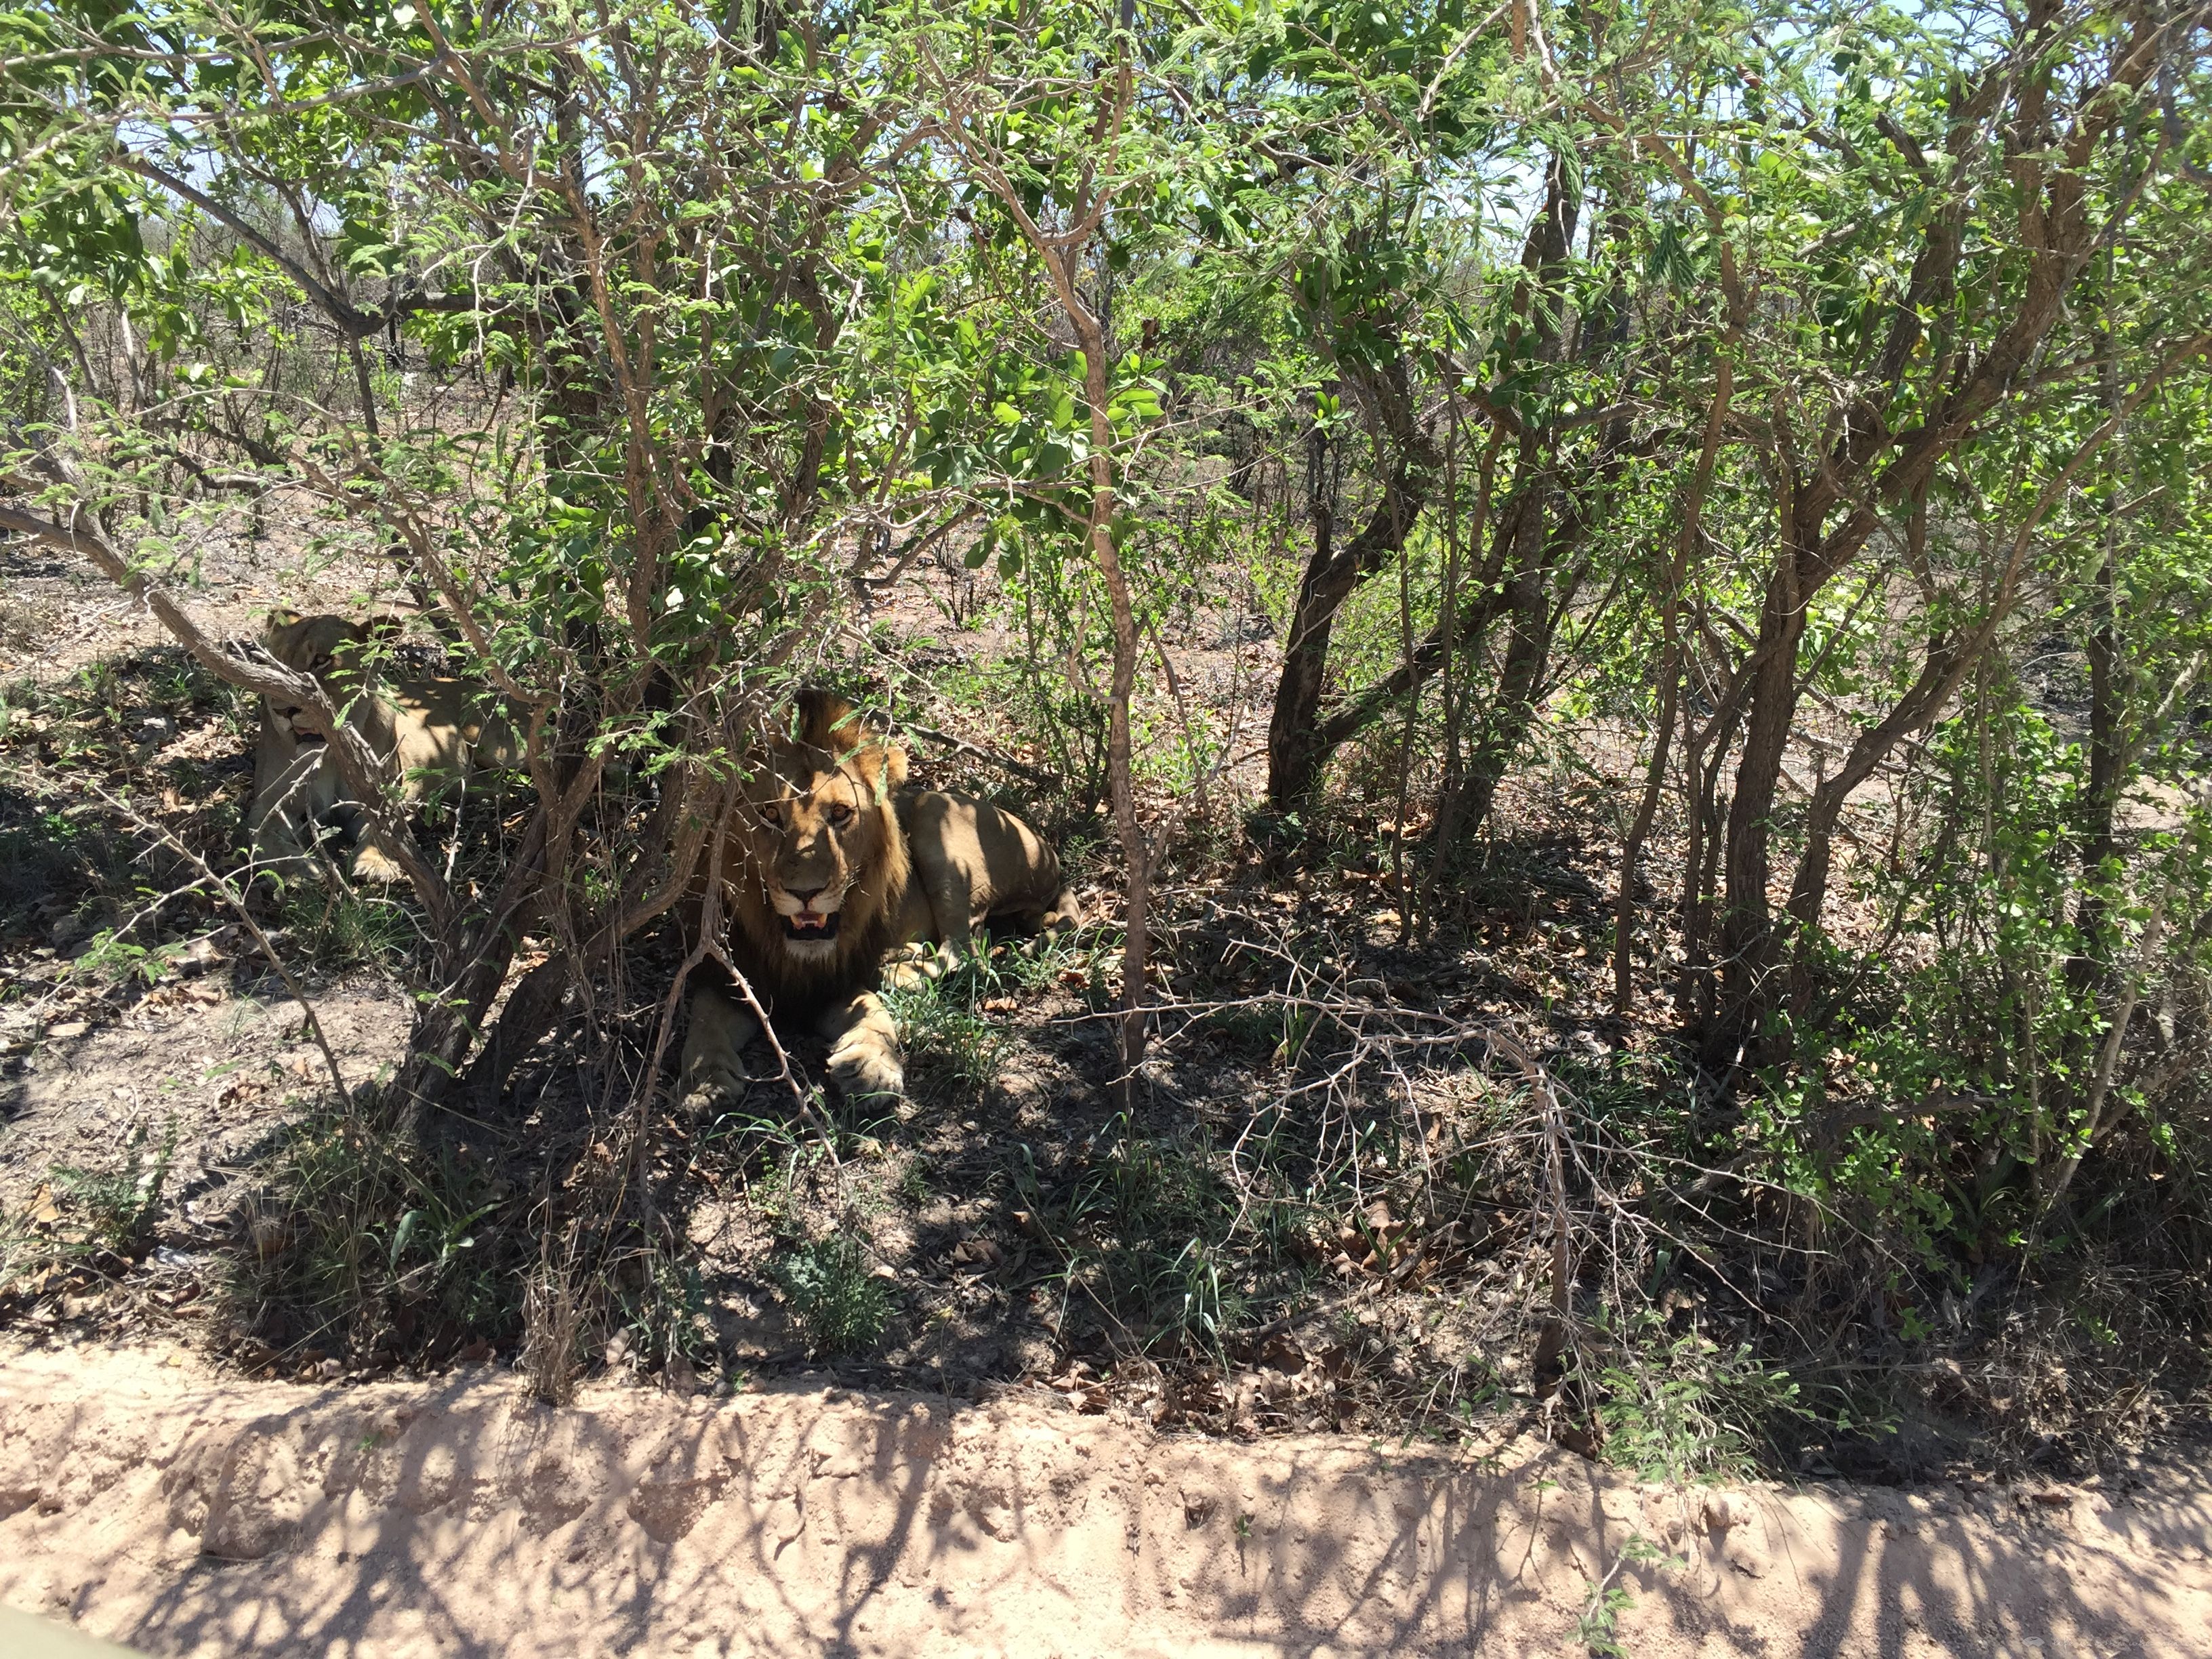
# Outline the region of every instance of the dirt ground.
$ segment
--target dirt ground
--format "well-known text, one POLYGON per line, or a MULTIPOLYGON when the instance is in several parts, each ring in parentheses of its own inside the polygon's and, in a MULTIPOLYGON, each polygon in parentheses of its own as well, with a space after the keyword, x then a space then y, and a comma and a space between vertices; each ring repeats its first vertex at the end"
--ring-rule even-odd
MULTIPOLYGON (((120 1138, 139 1125, 175 1125, 179 1158, 169 1176, 189 1218, 195 1200, 229 1183, 270 1129, 298 1112, 301 1097, 320 1092, 327 1077, 324 1059, 305 1028, 301 1011, 273 975, 258 975, 240 992, 220 977, 186 981, 141 1000, 105 1024, 47 1040, 22 1060, 0 1091, 7 1126, 0 1164, 0 1207, 27 1203, 54 1165, 93 1169, 112 1160, 120 1138)), ((368 1079, 404 1041, 410 1009, 400 993, 387 984, 367 981, 334 987, 315 1000, 316 1013, 342 1066, 354 1078, 368 1079)))
POLYGON ((564 1411, 538 1406, 495 1367, 466 1367, 436 1382, 319 1389, 216 1378, 175 1351, 17 1351, 0 1361, 0 1598, 166 1656, 659 1655, 1530 1654, 1588 1650, 1596 1585, 1628 1590, 1612 1638, 1632 1655, 1986 1656, 2148 1659, 2204 1655, 2212 1615, 2212 1482, 2203 1466, 2153 1462, 2093 1487, 1869 1489, 1822 1486, 1677 1491, 1644 1486, 1527 1438, 1481 1455, 1401 1455, 1394 1444, 1312 1437, 1238 1446, 1078 1413, 1037 1390, 969 1405, 917 1395, 859 1395, 804 1382, 717 1403, 639 1389, 595 1389, 564 1411))

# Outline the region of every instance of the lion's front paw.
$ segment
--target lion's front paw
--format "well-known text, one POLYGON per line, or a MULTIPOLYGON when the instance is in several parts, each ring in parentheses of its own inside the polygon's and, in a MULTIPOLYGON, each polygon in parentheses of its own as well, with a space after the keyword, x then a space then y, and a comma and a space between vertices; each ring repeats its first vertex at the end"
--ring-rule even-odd
POLYGON ((399 882, 404 878, 404 872, 399 865, 383 851, 373 845, 364 844, 357 851, 351 865, 351 875, 356 881, 386 884, 399 882))
POLYGON ((885 982, 891 989, 911 992, 945 976, 957 968, 958 958, 946 944, 915 941, 902 946, 887 964, 884 974, 885 982))
POLYGON ((752 1080, 742 1058, 744 1049, 759 1032, 758 1022, 749 1013, 736 1007, 717 989, 703 987, 692 999, 679 1072, 682 1109, 696 1116, 744 1097, 752 1080))
POLYGON ((855 1030, 834 1045, 826 1061, 830 1077, 847 1097, 902 1096, 904 1091, 902 1060, 895 1045, 886 1045, 876 1033, 855 1030))
POLYGON ((1084 915, 1081 904, 1072 888, 1063 888, 1052 904, 1039 919, 1038 931, 1048 938, 1055 939, 1080 928, 1084 923, 1084 915))
POLYGON ((683 1070, 679 1109, 691 1117, 703 1117, 742 1098, 752 1081, 741 1062, 733 1056, 704 1055, 692 1057, 683 1070))

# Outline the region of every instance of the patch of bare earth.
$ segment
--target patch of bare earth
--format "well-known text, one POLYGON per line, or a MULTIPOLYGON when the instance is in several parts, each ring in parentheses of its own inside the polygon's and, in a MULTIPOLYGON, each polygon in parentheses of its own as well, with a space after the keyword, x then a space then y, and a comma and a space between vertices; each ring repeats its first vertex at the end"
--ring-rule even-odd
MULTIPOLYGON (((111 1164, 127 1133, 146 1126, 177 1135, 177 1158, 169 1180, 185 1200, 230 1185, 255 1147, 279 1124, 300 1115, 302 1098, 320 1096, 327 1082, 326 1063, 295 1003, 273 975, 264 975, 244 994, 215 977, 161 988, 103 1025, 63 1023, 0 1079, 0 1210, 19 1208, 55 1164, 97 1170, 111 1164)), ((403 995, 387 986, 366 979, 325 990, 314 1001, 323 1031, 349 1080, 367 1080, 404 1044, 410 1010, 403 995)))
POLYGON ((1597 1583, 1631 1590, 1614 1635, 1633 1655, 2203 1656, 2212 1622, 2212 1486, 2201 1469, 2153 1464, 2106 1488, 1667 1491, 1607 1473, 1556 1448, 1516 1440, 1489 1457, 1401 1455, 1393 1446, 1316 1437, 1241 1445, 1175 1437, 1014 1394, 989 1404, 803 1389, 749 1394, 720 1404, 634 1389, 597 1389, 565 1410, 536 1405, 504 1374, 475 1367, 434 1382, 312 1389, 217 1377, 145 1351, 21 1352, 0 1363, 0 1597, 162 1655, 937 1655, 1552 1653, 1580 1650, 1597 1583), (1638 1537, 1662 1547, 1668 1560, 1616 1565, 1638 1537))

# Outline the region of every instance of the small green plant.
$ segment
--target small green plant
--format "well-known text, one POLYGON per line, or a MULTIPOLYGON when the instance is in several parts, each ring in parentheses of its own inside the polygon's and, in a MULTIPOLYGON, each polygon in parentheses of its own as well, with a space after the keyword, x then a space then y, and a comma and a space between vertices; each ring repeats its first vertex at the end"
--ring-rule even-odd
POLYGON ((1138 1334, 1148 1349, 1222 1364, 1227 1336, 1243 1325, 1257 1285, 1240 1276, 1253 1263, 1247 1242, 1273 1237, 1267 1205, 1241 1207, 1237 1194, 1221 1180, 1209 1140, 1202 1130, 1163 1138, 1144 1133, 1125 1112, 1110 1120, 1070 1168, 1043 1169, 1031 1148, 1021 1146, 1008 1171, 1016 1198, 1052 1238, 1063 1283, 1082 1285, 1087 1297, 1120 1330, 1138 1334))
POLYGON ((711 1162, 739 1170, 749 1204, 762 1218, 781 1230, 795 1212, 805 1172, 825 1158, 827 1151, 820 1141, 801 1139, 793 1122, 787 1118, 732 1111, 721 1113, 712 1121, 700 1138, 694 1157, 702 1164, 711 1162))
POLYGON ((1626 1651, 1620 1641, 1618 1618, 1635 1604, 1634 1595, 1613 1582, 1626 1565, 1655 1563, 1667 1559, 1657 1546, 1637 1533, 1629 1537, 1602 1579, 1589 1584, 1587 1599, 1576 1623, 1575 1638, 1595 1659, 1626 1659, 1626 1651))
POLYGON ((285 890, 282 910, 284 926, 301 950, 319 967, 332 971, 357 966, 394 966, 415 946, 416 932, 405 909, 395 902, 356 892, 325 889, 312 883, 295 883, 285 890))
POLYGON ((1797 1387, 1785 1371, 1762 1367, 1747 1344, 1725 1351, 1703 1335, 1692 1333, 1629 1364, 1607 1368, 1600 1377, 1606 1396, 1598 1413, 1607 1430, 1607 1455, 1648 1479, 1680 1481, 1744 1474, 1751 1466, 1756 1447, 1771 1440, 1772 1428, 1780 1419, 1804 1417, 1797 1387))
POLYGON ((996 975, 988 961, 972 957, 940 976, 886 990, 884 994, 915 1065, 915 1085, 925 1092, 935 1090, 959 1097, 977 1095, 996 1079, 1007 1037, 1000 1025, 980 1011, 981 1000, 994 988, 996 975))
POLYGON ((1086 975, 1097 951, 1074 929, 1060 928, 1013 942, 991 964, 1002 981, 1024 992, 1036 992, 1050 988, 1071 973, 1086 975))
POLYGON ((706 1310, 705 1285, 696 1265, 656 1253, 648 1261, 645 1285, 638 1293, 620 1297, 616 1320, 627 1332, 629 1349, 650 1365, 665 1365, 679 1358, 702 1370, 719 1365, 720 1357, 714 1327, 706 1310))
POLYGON ((126 1136, 122 1162, 112 1170, 88 1170, 57 1165, 52 1172, 56 1183, 84 1217, 93 1248, 108 1248, 120 1254, 135 1254, 150 1234, 178 1145, 179 1129, 175 1118, 167 1119, 158 1143, 153 1140, 144 1122, 135 1124, 126 1136))
POLYGON ((919 1155, 910 1155, 900 1168, 895 1187, 897 1200, 908 1210, 920 1210, 928 1202, 932 1194, 928 1167, 919 1155))
POLYGON ((135 980, 150 987, 159 981, 181 946, 172 944, 142 945, 129 939, 122 930, 103 930, 94 934, 76 963, 76 971, 82 976, 123 985, 135 980))
POLYGON ((1584 1646, 1595 1659, 1626 1659, 1626 1651, 1619 1641, 1618 1616, 1635 1604, 1632 1594, 1616 1585, 1592 1585, 1589 1599, 1577 1620, 1574 1640, 1584 1646))
POLYGON ((1234 1049, 1261 1060, 1270 1068, 1294 1067, 1316 1030, 1319 1018, 1315 1011, 1295 1003, 1263 998, 1218 1008, 1206 1016, 1206 1024, 1234 1049))
POLYGON ((890 1316, 889 1298, 883 1284, 871 1274, 864 1249, 857 1238, 842 1233, 793 1249, 775 1267, 773 1274, 811 1352, 823 1354, 847 1354, 872 1346, 880 1337, 890 1316))
POLYGON ((526 1253, 534 1255, 526 1233, 499 1224, 514 1200, 489 1160, 465 1146, 416 1146, 386 1127, 335 1113, 306 1120, 266 1165, 254 1200, 234 1292, 240 1322, 280 1346, 311 1341, 363 1352, 386 1343, 396 1352, 477 1337, 501 1340, 520 1325, 526 1253))
POLYGON ((1167 1275, 1170 1284, 1168 1294, 1160 1299, 1165 1319, 1153 1338, 1225 1364, 1224 1339, 1241 1309, 1241 1300, 1232 1292, 1225 1297, 1217 1255, 1194 1237, 1178 1252, 1167 1275))

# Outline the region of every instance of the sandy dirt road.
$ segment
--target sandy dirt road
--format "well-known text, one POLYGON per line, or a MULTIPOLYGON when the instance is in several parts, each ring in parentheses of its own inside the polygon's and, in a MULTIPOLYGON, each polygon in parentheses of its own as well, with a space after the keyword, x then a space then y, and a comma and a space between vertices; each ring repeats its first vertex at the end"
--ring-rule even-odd
POLYGON ((1659 1490, 1529 1441, 1480 1460, 1319 1438, 1239 1444, 1169 1437, 1031 1397, 980 1404, 818 1389, 752 1393, 718 1402, 609 1387, 559 1411, 532 1402, 509 1375, 477 1367, 437 1382, 320 1389, 210 1377, 179 1354, 76 1349, 0 1358, 0 1599, 163 1656, 688 1656, 1495 1655, 1586 1653, 1576 1621, 1632 1535, 1665 1547, 1672 1561, 1622 1567, 1614 1580, 1635 1595, 1617 1630, 1628 1654, 2203 1659, 2212 1652, 2212 1480, 2178 1463, 2151 1465, 2122 1490, 1659 1490))

